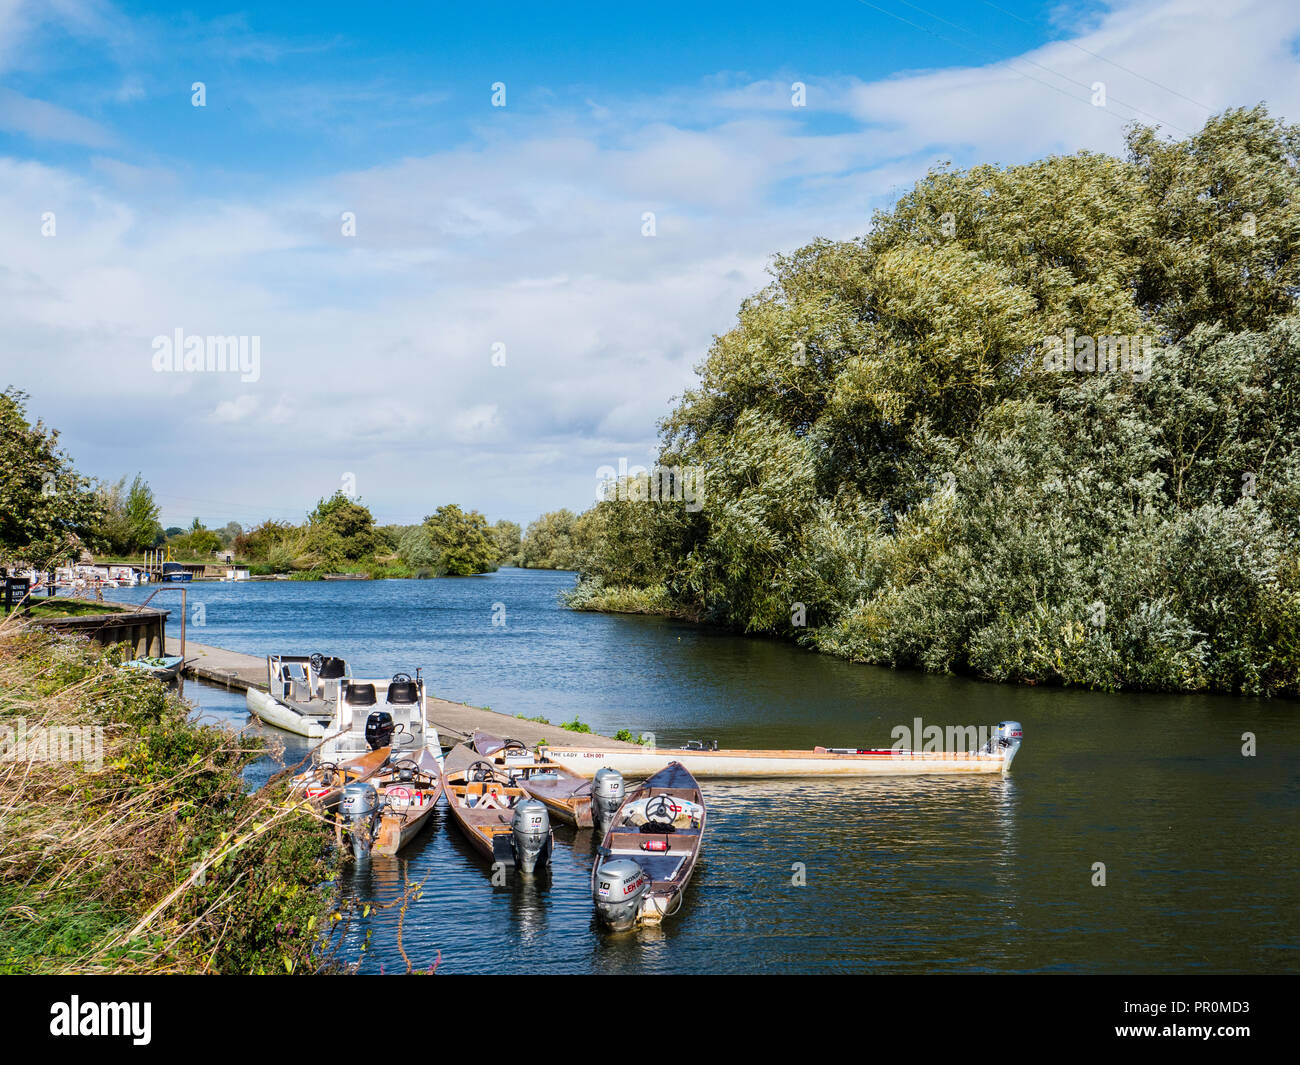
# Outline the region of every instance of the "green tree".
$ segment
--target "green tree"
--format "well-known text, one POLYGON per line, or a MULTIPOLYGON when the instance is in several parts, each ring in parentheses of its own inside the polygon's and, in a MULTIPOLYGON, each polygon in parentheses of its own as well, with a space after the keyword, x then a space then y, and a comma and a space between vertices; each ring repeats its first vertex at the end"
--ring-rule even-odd
POLYGON ((502 519, 493 524, 490 528, 498 550, 498 565, 513 566, 520 564, 521 541, 521 528, 517 523, 502 519))
POLYGON ((442 574, 461 576, 489 572, 498 568, 499 549, 484 516, 476 511, 465 512, 456 504, 438 507, 434 514, 425 518, 424 525, 428 532, 431 551, 435 560, 435 569, 442 574))
POLYGON ((102 501, 88 479, 77 473, 69 456, 58 447, 58 432, 47 429, 42 422, 29 423, 26 413, 27 394, 11 387, 0 394, 0 566, 31 565, 42 569, 75 557, 83 542, 91 542, 104 518, 102 501))

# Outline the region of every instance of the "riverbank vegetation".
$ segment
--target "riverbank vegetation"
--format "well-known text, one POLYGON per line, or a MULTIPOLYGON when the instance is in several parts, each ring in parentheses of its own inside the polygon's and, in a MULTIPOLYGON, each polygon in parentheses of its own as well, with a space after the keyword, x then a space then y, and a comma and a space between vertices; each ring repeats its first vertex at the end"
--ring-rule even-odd
POLYGON ((736 328, 715 339, 698 379, 662 423, 661 466, 693 466, 704 472, 704 507, 692 514, 679 503, 606 501, 593 508, 594 544, 584 559, 574 605, 608 609, 642 606, 787 638, 855 661, 968 673, 997 680, 1135 690, 1202 690, 1295 696, 1300 686, 1300 391, 1300 129, 1277 122, 1262 107, 1219 115, 1188 140, 1171 141, 1144 127, 1130 130, 1124 159, 1086 152, 1019 166, 932 171, 855 241, 819 240, 773 261, 773 283, 742 304, 736 328))
POLYGON ((466 576, 494 571, 517 550, 519 527, 510 521, 489 525, 484 515, 452 505, 440 506, 419 525, 377 525, 368 507, 340 493, 320 502, 301 527, 270 521, 234 538, 234 555, 257 573, 290 573, 308 578, 331 572, 362 572, 373 577, 411 577, 466 576))
POLYGON ((249 795, 241 774, 265 749, 259 741, 230 731, 191 723, 185 703, 155 680, 115 666, 121 651, 98 651, 83 641, 22 629, 11 621, 0 626, 0 973, 110 972, 253 973, 320 971, 334 966, 330 933, 347 923, 332 907, 336 855, 332 831, 275 782, 249 795))

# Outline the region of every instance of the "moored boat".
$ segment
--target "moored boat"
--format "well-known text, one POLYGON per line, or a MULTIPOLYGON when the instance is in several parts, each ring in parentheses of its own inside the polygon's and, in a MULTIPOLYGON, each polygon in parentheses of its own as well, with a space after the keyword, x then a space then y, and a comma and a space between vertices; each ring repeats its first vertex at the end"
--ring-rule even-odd
POLYGON ((427 822, 441 794, 440 773, 442 755, 438 731, 427 719, 425 685, 417 670, 416 678, 399 672, 389 680, 345 679, 340 685, 328 735, 319 748, 313 768, 295 779, 293 784, 305 794, 328 807, 337 804, 357 855, 395 853, 409 842, 427 822))
POLYGON ((508 772, 485 759, 468 745, 456 745, 446 757, 442 780, 442 791, 453 820, 474 848, 495 865, 516 866, 528 873, 549 862, 554 843, 548 808, 514 783, 508 772))
POLYGON ((627 795, 613 819, 598 851, 592 874, 592 897, 598 919, 614 931, 624 931, 642 924, 657 924, 680 909, 684 893, 700 856, 708 813, 697 780, 680 762, 673 761, 655 773, 627 795))
POLYGON ((296 734, 314 738, 323 737, 336 711, 340 688, 349 678, 349 670, 343 658, 326 656, 318 653, 309 656, 267 655, 268 687, 266 691, 250 687, 246 693, 246 703, 251 714, 263 722, 296 734))
POLYGON ((593 823, 592 800, 592 782, 549 758, 544 746, 532 751, 520 741, 496 736, 476 730, 471 737, 471 747, 529 796, 543 803, 550 813, 564 822, 579 827, 591 827, 593 823))
POLYGON ((355 853, 359 857, 365 854, 393 855, 412 840, 428 822, 441 794, 441 781, 437 758, 427 749, 411 754, 390 757, 380 770, 368 778, 351 782, 343 787, 339 813, 345 820, 355 853))
POLYGON ((1007 773, 1020 747, 1023 735, 1019 722, 1003 721, 993 728, 992 736, 972 750, 934 751, 887 748, 883 749, 814 748, 810 751, 788 750, 722 750, 712 749, 598 748, 569 745, 548 747, 550 759, 584 777, 594 777, 600 768, 610 768, 632 777, 646 776, 667 757, 674 758, 698 778, 769 778, 823 776, 853 777, 887 775, 972 774, 1007 773))
POLYGON ((169 681, 175 679, 183 663, 181 656, 159 656, 134 659, 123 663, 121 668, 128 668, 147 673, 162 681, 169 681))

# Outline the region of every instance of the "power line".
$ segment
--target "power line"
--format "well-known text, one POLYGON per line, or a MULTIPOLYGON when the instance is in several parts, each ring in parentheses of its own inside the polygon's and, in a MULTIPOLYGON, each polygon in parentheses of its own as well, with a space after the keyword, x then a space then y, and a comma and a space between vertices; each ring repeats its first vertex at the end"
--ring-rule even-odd
MULTIPOLYGON (((1013 65, 1015 59, 1003 59, 993 54, 952 39, 936 32, 866 0, 857 0, 857 2, 946 43, 965 50, 995 64, 1001 64, 1015 74, 1045 86, 1085 106, 1092 106, 1090 102, 1083 100, 1058 86, 1020 70, 1013 65)), ((1114 102, 1157 121, 1162 125, 1191 137, 1191 132, 1115 97, 1108 97, 1114 102)), ((973 36, 972 32, 905 0, 899 1, 925 15, 973 36)), ((1023 60, 1063 80, 1090 90, 1089 86, 1033 60, 1023 60)), ((1104 107, 1104 112, 1121 123, 1125 122, 1125 118, 1104 107)))
MULTIPOLYGON (((1153 85, 1211 113, 1214 109, 1176 90, 1125 66, 1089 50, 1070 40, 1061 40, 1053 43, 1064 44, 1153 85)), ((1034 26, 1033 22, 1005 9, 987 0, 980 0, 987 6, 1003 14, 1027 25, 1034 26)))

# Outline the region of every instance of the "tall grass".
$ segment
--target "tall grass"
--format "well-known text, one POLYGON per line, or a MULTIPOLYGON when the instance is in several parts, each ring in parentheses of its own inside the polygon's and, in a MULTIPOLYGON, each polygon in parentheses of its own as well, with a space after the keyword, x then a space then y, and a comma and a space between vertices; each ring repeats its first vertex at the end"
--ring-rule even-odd
POLYGON ((283 781, 249 794, 241 772, 267 749, 261 741, 231 731, 192 723, 185 702, 151 678, 116 667, 124 652, 96 650, 82 640, 23 629, 15 618, 0 624, 0 973, 122 972, 195 973, 313 972, 336 967, 335 949, 348 915, 331 905, 337 856, 331 830, 315 810, 292 797, 283 781), (22 723, 30 740, 39 729, 78 728, 82 737, 102 729, 101 762, 48 761, 30 748, 15 750, 22 723))

